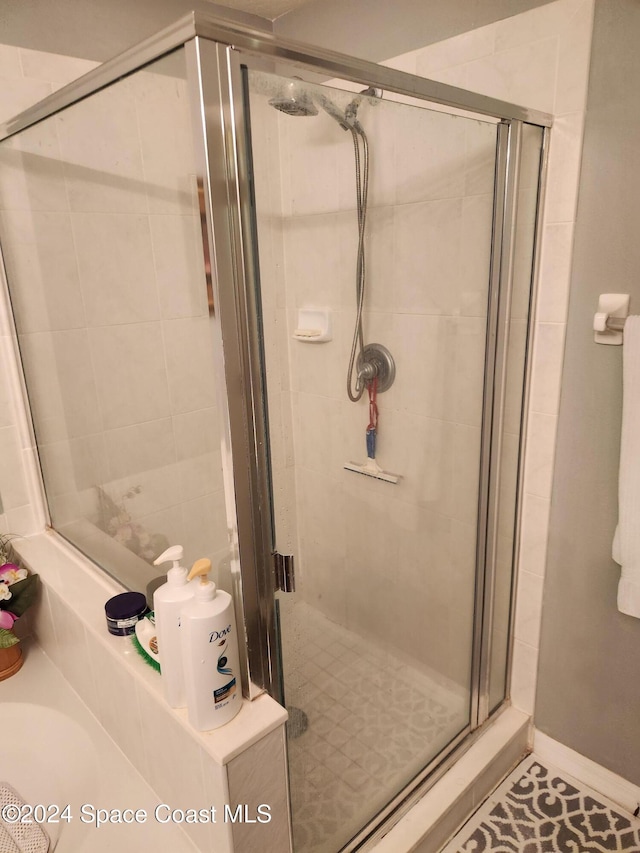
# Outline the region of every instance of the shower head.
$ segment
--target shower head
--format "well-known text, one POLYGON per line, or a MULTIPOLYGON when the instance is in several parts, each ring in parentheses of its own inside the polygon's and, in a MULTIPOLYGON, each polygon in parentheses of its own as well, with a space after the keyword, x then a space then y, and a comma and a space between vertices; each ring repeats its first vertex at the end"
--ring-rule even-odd
POLYGON ((299 78, 294 78, 286 83, 279 95, 270 99, 269 104, 280 111, 292 116, 314 116, 318 115, 318 111, 309 94, 303 87, 299 85, 299 78))
POLYGON ((349 104, 344 111, 337 106, 325 95, 318 92, 311 92, 306 89, 301 78, 295 77, 285 83, 279 94, 269 100, 269 104, 280 111, 292 116, 318 116, 318 105, 339 124, 344 131, 351 130, 361 131, 361 127, 357 119, 357 112, 362 101, 365 96, 370 104, 377 104, 382 97, 382 90, 369 87, 354 98, 349 104))

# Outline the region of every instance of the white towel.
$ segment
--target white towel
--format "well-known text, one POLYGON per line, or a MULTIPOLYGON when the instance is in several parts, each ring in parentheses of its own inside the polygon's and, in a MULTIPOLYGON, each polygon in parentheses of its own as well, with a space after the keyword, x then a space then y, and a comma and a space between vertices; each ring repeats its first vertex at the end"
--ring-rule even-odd
POLYGON ((640 316, 628 316, 625 322, 623 352, 623 403, 620 459, 618 524, 613 540, 612 557, 622 568, 618 589, 617 603, 619 611, 628 615, 640 618, 640 316))

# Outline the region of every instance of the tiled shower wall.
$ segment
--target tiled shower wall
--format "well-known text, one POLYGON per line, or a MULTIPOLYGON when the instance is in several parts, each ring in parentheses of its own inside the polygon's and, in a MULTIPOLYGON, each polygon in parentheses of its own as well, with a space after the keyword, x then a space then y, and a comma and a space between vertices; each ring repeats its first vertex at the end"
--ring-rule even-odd
MULTIPOLYGON (((244 709, 236 719, 235 734, 239 748, 222 757, 235 738, 229 727, 224 734, 195 735, 187 725, 184 711, 171 711, 162 698, 159 678, 133 651, 127 638, 115 638, 105 631, 103 604, 118 588, 105 576, 93 575, 80 555, 47 551, 42 536, 23 544, 25 560, 42 575, 43 587, 41 599, 23 627, 23 633, 32 627, 39 643, 110 735, 165 802, 191 807, 197 802, 210 803, 221 809, 224 803, 273 803, 274 820, 266 828, 225 824, 186 827, 195 849, 245 852, 260 846, 288 850, 288 827, 282 710, 266 695, 244 709), (123 713, 122 697, 126 697, 126 713, 123 713)), ((19 385, 11 370, 13 357, 9 319, 3 309, 0 330, 0 489, 3 502, 0 530, 28 534, 42 532, 35 506, 30 502, 29 479, 32 464, 29 432, 21 411, 19 385)), ((94 66, 92 62, 0 45, 0 121, 10 117, 94 66)), ((24 262, 30 264, 34 315, 30 319, 37 323, 43 303, 43 275, 61 275, 56 263, 54 239, 42 246, 22 247, 24 262)), ((173 275, 185 275, 184 266, 177 257, 165 269, 166 296, 173 275)), ((33 200, 23 183, 11 196, 11 208, 20 212, 20 201, 33 200)), ((168 239, 163 247, 165 260, 180 249, 168 239)), ((162 228, 161 218, 178 215, 167 211, 157 216, 156 227, 162 228)), ((206 423, 193 423, 192 432, 206 432, 206 423)), ((161 78, 156 92, 173 84, 161 78)), ((173 305, 174 319, 181 318, 180 306, 173 305)), ((36 206, 37 217, 47 214, 36 206)), ((96 213, 104 223, 105 212, 96 213)), ((92 247, 83 246, 85 257, 92 247)), ((197 451, 190 465, 196 465, 197 451)))
MULTIPOLYGON (((304 121, 281 115, 258 101, 254 106, 256 158, 278 127, 282 208, 271 220, 268 252, 282 252, 278 325, 266 325, 267 343, 274 328, 281 361, 271 361, 268 382, 279 388, 279 408, 291 406, 300 546, 299 594, 334 621, 361 634, 392 637, 392 645, 461 684, 467 683, 472 609, 476 501, 496 127, 388 103, 374 106, 364 102, 358 115, 370 139, 371 167, 367 247, 366 341, 380 341, 392 351, 398 368, 394 386, 379 398, 378 462, 403 477, 397 487, 343 471, 344 462, 366 460, 367 395, 356 406, 346 399, 346 374, 355 317, 355 259, 358 240, 353 142, 325 113, 304 121), (330 311, 334 340, 323 344, 304 344, 292 338, 299 307, 323 307, 330 311), (424 619, 425 589, 430 618, 424 619), (288 370, 281 377, 275 374, 283 363, 288 370)), ((269 187, 258 185, 258 208, 262 199, 269 187)), ((268 202, 265 195, 262 223, 264 233, 268 202)), ((256 163, 258 175, 267 173, 266 164, 256 163)), ((263 254, 263 271, 270 259, 263 254)))
MULTIPOLYGON (((553 451, 579 171, 583 114, 585 107, 593 0, 561 0, 543 7, 388 62, 396 66, 553 112, 557 115, 552 138, 536 328, 520 567, 520 602, 517 615, 514 671, 512 691, 514 702, 525 711, 533 710, 541 597, 544 568, 553 451)), ((4 528, 28 534, 36 529, 31 508, 28 503, 24 458, 30 463, 28 447, 14 404, 15 398, 4 375, 0 379, 0 439, 3 451, 0 457, 4 528)), ((0 51, 0 73, 4 81, 2 114, 8 117, 90 67, 91 63, 5 47, 0 51)), ((293 486, 293 435, 287 426, 288 384, 284 379, 280 399, 285 412, 280 429, 272 406, 271 417, 276 441, 282 449, 284 483, 293 486)), ((273 321, 287 325, 285 290, 273 289, 273 321)), ((3 352, 10 346, 8 321, 5 316, 1 327, 3 352)), ((354 456, 360 458, 361 418, 357 418, 354 456)), ((283 377, 289 370, 287 353, 280 353, 283 377)), ((295 518, 287 535, 295 542, 295 518)))
MULTIPOLYGON (((211 348, 189 107, 180 51, 5 143, 1 152, 0 208, 4 255, 9 279, 15 282, 13 297, 50 505, 56 526, 76 541, 98 537, 93 522, 103 525, 114 513, 98 500, 98 486, 132 518, 154 555, 169 544, 184 543, 186 562, 208 555, 217 563, 228 551, 220 456, 219 413, 211 363, 211 348)), ((126 553, 116 558, 124 573, 127 561, 133 564, 126 583, 141 587, 158 572, 140 562, 138 569, 126 553)), ((26 501, 10 477, 3 478, 2 495, 10 512, 26 501)), ((5 48, 4 58, 14 57, 14 72, 35 67, 34 52, 5 48)), ((125 539, 130 527, 123 523, 112 535, 125 539)), ((18 93, 27 80, 17 77, 9 89, 18 93)), ((42 83, 36 93, 47 94, 42 83)))
MULTIPOLYGON (((2 349, 0 370, 0 492, 2 499, 2 529, 24 534, 35 532, 36 524, 29 498, 25 468, 32 460, 23 461, 26 436, 19 426, 20 420, 16 407, 17 401, 9 372, 11 357, 10 325, 8 317, 3 316, 0 328, 2 349)), ((93 62, 7 46, 0 44, 0 121, 5 121, 95 66, 93 62)))
MULTIPOLYGON (((354 266, 356 233, 352 145, 326 115, 303 121, 279 115, 277 139, 272 109, 255 100, 256 155, 268 157, 269 186, 261 189, 268 213, 260 227, 262 268, 277 271, 264 290, 273 335, 266 334, 271 355, 270 400, 279 415, 271 437, 280 465, 275 482, 292 489, 295 462, 301 596, 337 622, 371 634, 399 619, 412 625, 405 651, 435 668, 448 659, 447 672, 464 682, 464 628, 451 616, 466 610, 457 592, 473 585, 468 569, 474 540, 470 497, 452 488, 449 505, 440 487, 467 451, 472 454, 477 423, 439 405, 446 391, 472 410, 485 323, 472 298, 462 302, 461 316, 449 317, 436 285, 435 304, 422 305, 418 286, 432 246, 426 224, 415 203, 426 170, 424 152, 403 150, 412 135, 393 140, 390 133, 372 131, 371 209, 368 243, 369 288, 365 338, 386 344, 398 359, 397 385, 380 399, 379 460, 383 467, 408 477, 411 495, 399 495, 400 489, 341 472, 343 461, 363 461, 366 407, 345 401, 346 369, 355 302, 354 266), (299 307, 330 307, 335 338, 330 344, 306 345, 291 339, 299 307), (393 248, 414 238, 420 233, 425 254, 409 269, 393 248), (452 377, 429 373, 428 364, 451 363, 454 352, 462 355, 452 377), (429 415, 448 425, 443 431, 423 428, 429 415), (423 453, 436 463, 422 471, 423 453), (421 604, 428 589, 428 620, 421 604)), ((554 114, 536 316, 524 497, 514 675, 511 694, 518 707, 532 711, 554 443, 592 26, 592 0, 560 0, 526 13, 388 61, 391 66, 554 114)), ((470 195, 462 200, 456 225, 452 215, 456 203, 446 184, 438 186, 440 237, 469 264, 484 276, 486 262, 474 212, 490 203, 490 187, 473 183, 468 150, 444 134, 447 161, 433 170, 442 177, 458 156, 459 180, 471 174, 470 195)), ((383 111, 364 107, 362 124, 383 124, 383 111)), ((290 518, 286 536, 296 546, 295 520, 290 518)), ((493 154, 488 144, 479 161, 493 154)))
POLYGON ((554 114, 542 232, 542 250, 535 319, 531 390, 528 420, 520 555, 518 565, 518 593, 511 695, 516 707, 533 714, 553 463, 576 211, 593 16, 593 0, 561 0, 411 53, 385 64, 554 114))

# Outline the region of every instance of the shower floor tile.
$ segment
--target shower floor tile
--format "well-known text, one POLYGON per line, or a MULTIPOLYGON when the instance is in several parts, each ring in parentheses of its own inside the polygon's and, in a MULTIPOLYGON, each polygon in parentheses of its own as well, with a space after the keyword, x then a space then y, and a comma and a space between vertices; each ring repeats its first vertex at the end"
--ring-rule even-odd
POLYGON ((625 813, 623 809, 575 780, 566 773, 538 760, 534 754, 521 763, 455 836, 441 853, 601 853, 605 851, 626 851, 630 853, 640 853, 640 819, 625 813))
POLYGON ((441 677, 399 661, 396 655, 332 622, 316 610, 300 601, 293 603, 280 601, 283 630, 283 653, 287 707, 295 707, 307 714, 308 726, 305 732, 288 740, 290 781, 296 853, 335 853, 402 787, 467 724, 468 698, 464 691, 441 677))

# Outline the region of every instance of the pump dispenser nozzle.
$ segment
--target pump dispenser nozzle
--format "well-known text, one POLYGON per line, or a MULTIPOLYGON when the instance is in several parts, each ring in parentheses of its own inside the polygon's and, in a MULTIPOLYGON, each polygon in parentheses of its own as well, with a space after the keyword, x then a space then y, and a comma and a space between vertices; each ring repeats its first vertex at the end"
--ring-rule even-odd
POLYGON ((207 558, 201 558, 194 563, 188 574, 189 581, 196 577, 201 578, 195 589, 195 597, 200 600, 210 600, 216 597, 216 585, 210 580, 208 576, 211 569, 211 561, 207 558))
POLYGON ((165 562, 172 561, 173 565, 167 573, 167 581, 172 585, 183 585, 187 583, 187 569, 180 565, 180 562, 183 557, 183 548, 180 544, 168 548, 156 558, 153 565, 159 565, 165 562))
POLYGON ((184 551, 182 545, 176 545, 168 548, 154 560, 154 565, 159 565, 165 562, 173 561, 173 568, 177 568, 180 567, 180 561, 182 560, 184 551))

